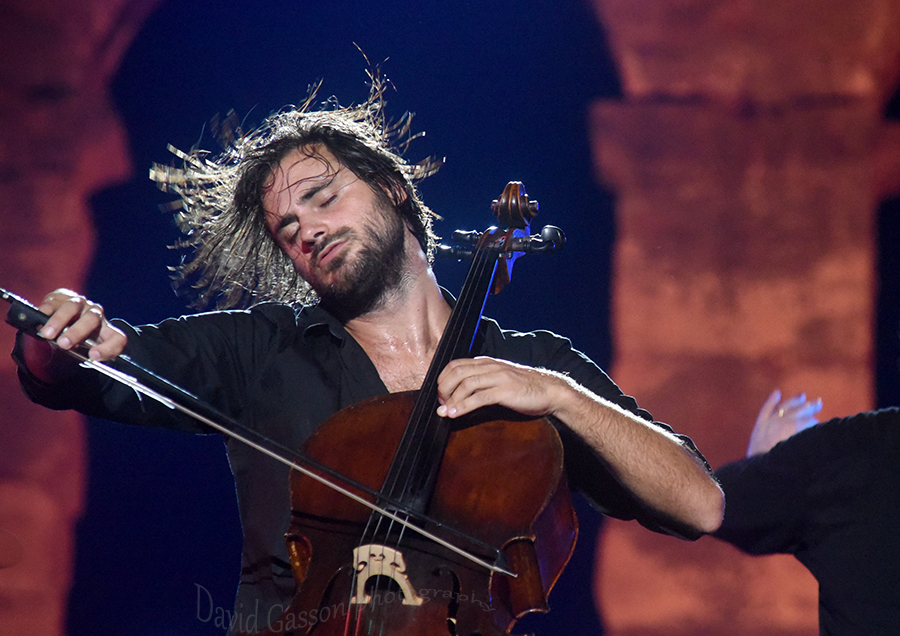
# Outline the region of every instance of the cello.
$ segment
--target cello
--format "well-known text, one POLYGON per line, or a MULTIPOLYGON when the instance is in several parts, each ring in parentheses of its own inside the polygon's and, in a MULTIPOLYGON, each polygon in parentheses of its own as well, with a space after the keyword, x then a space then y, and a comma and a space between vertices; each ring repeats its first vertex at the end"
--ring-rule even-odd
POLYGON ((305 472, 291 470, 291 522, 286 538, 296 585, 295 597, 265 636, 312 635, 496 636, 511 633, 516 621, 528 613, 550 611, 546 598, 572 553, 578 528, 563 470, 563 448, 556 430, 546 418, 531 419, 499 407, 485 408, 455 420, 437 416, 437 378, 449 360, 469 355, 488 292, 498 292, 509 280, 514 258, 524 250, 552 250, 564 240, 557 228, 545 227, 540 238, 527 236, 528 222, 538 210, 520 182, 510 182, 491 207, 506 230, 491 228, 478 236, 470 270, 420 390, 377 397, 341 410, 323 423, 300 448, 300 454, 353 480, 355 496, 373 505, 365 506, 355 499, 334 496, 333 490, 305 472), (411 528, 401 520, 410 518, 422 524, 411 528))

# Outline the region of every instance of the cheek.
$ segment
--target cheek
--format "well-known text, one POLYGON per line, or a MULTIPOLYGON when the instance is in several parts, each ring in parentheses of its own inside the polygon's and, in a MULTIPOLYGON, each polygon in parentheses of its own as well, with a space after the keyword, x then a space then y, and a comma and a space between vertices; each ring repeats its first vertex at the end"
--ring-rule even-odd
POLYGON ((324 271, 320 270, 312 265, 308 256, 303 253, 299 250, 295 250, 292 252, 285 252, 292 262, 294 270, 306 281, 314 283, 328 274, 324 271))
POLYGON ((278 245, 282 252, 286 254, 294 264, 294 267, 303 272, 307 258, 303 251, 295 244, 279 244, 278 245))

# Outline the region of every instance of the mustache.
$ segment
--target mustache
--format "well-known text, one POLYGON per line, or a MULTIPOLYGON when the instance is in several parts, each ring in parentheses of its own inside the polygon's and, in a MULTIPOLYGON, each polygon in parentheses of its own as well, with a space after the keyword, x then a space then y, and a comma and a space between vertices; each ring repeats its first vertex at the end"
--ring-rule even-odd
POLYGON ((336 242, 347 239, 355 234, 350 228, 344 228, 340 230, 322 240, 314 246, 312 253, 313 260, 317 262, 322 252, 323 252, 330 246, 336 242))

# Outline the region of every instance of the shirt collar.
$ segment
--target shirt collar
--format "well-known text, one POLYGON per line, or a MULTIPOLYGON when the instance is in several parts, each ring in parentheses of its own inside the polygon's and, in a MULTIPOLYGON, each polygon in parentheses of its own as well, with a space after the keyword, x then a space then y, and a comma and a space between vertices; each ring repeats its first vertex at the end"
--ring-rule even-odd
POLYGON ((348 335, 340 321, 318 304, 313 305, 303 306, 297 311, 298 317, 302 314, 306 316, 308 322, 303 331, 303 336, 313 336, 329 332, 333 338, 341 342, 345 340, 348 335))
MULTIPOLYGON (((308 323, 302 332, 304 336, 314 336, 328 330, 332 337, 343 343, 348 335, 343 325, 340 321, 327 311, 320 304, 316 303, 317 304, 301 306, 297 311, 298 318, 302 313, 307 317, 308 323)), ((448 291, 444 288, 440 286, 440 290, 445 299, 452 308, 456 302, 456 298, 448 291)))

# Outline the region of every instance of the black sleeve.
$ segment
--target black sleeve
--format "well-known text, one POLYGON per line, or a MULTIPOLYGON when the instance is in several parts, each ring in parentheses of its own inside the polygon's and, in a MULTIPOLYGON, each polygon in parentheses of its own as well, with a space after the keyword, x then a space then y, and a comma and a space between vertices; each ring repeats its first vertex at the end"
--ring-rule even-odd
POLYGON ((730 543, 744 552, 755 555, 781 553, 793 553, 801 540, 803 530, 804 498, 808 476, 799 457, 792 457, 791 449, 793 445, 781 445, 766 453, 728 463, 717 470, 716 474, 725 495, 725 513, 723 523, 713 536, 730 543))
POLYGON ((714 535, 751 554, 798 553, 816 545, 823 545, 838 533, 861 525, 867 534, 873 532, 867 523, 877 527, 883 517, 876 509, 883 504, 879 497, 887 499, 886 484, 895 484, 897 450, 900 444, 900 409, 890 408, 826 421, 798 433, 776 445, 767 452, 724 465, 716 471, 725 495, 726 506, 723 524, 714 535))
MULTIPOLYGON (((262 307, 250 311, 214 312, 166 320, 156 325, 134 327, 120 320, 112 321, 129 339, 124 354, 146 369, 163 377, 230 416, 236 417, 240 414, 246 382, 244 372, 276 346, 275 341, 293 321, 293 311, 287 307, 262 307)), ((23 390, 32 401, 55 410, 73 409, 87 415, 129 424, 162 426, 197 432, 210 432, 204 425, 149 398, 141 396, 132 389, 90 369, 77 368, 64 382, 47 385, 29 373, 22 360, 19 341, 13 353, 23 390)), ((19 338, 29 337, 19 333, 19 338)))

